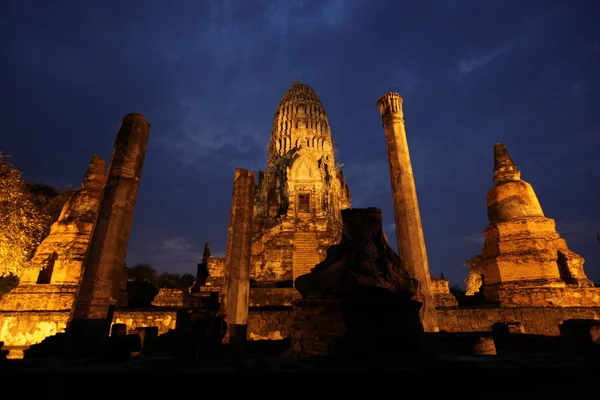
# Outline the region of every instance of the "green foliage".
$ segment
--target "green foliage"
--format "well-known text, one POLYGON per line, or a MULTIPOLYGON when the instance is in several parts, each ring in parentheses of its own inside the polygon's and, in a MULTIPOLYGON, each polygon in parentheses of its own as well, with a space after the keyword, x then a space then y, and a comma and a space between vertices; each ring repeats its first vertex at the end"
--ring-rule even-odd
POLYGON ((133 267, 127 269, 128 281, 142 282, 149 283, 159 289, 162 288, 178 288, 187 291, 194 283, 195 279, 194 275, 187 273, 183 274, 179 274, 168 272, 163 272, 159 275, 151 264, 138 264, 133 267))
POLYGON ((46 211, 50 217, 52 223, 56 222, 60 216, 60 215, 65 204, 74 192, 75 190, 70 187, 64 188, 64 190, 57 194, 57 196, 49 199, 46 205, 46 211))
POLYGON ((21 173, 8 161, 9 157, 0 153, 0 227, 0 276, 12 275, 19 276, 29 260, 33 257, 36 249, 43 239, 48 235, 51 225, 57 220, 66 201, 72 193, 71 188, 61 192, 58 188, 41 183, 28 183, 23 180, 21 173))
POLYGON ((155 286, 157 285, 157 273, 155 269, 149 264, 142 264, 144 263, 135 265, 131 268, 127 268, 127 275, 128 281, 144 282, 149 283, 155 286))
POLYGON ((195 278, 192 274, 186 273, 182 275, 168 272, 163 272, 158 276, 157 283, 158 288, 176 288, 181 289, 186 291, 193 285, 195 278))
POLYGON ((52 222, 50 217, 45 210, 44 199, 47 194, 43 190, 31 189, 23 180, 20 172, 9 163, 7 157, 0 153, 0 224, 1 228, 0 233, 0 276, 12 274, 19 276, 27 262, 33 255, 37 247, 46 235, 52 222))

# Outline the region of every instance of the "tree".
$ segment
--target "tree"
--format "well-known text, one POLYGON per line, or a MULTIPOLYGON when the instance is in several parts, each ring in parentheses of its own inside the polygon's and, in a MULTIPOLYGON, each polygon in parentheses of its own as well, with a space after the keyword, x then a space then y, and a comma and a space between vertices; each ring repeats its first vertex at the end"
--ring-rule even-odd
POLYGON ((31 189, 23 179, 21 173, 8 162, 7 157, 0 153, 0 224, 1 228, 0 233, 0 276, 13 275, 20 276, 24 267, 34 254, 36 248, 47 234, 50 226, 53 222, 45 207, 44 195, 31 189))
POLYGON ((152 265, 148 264, 140 263, 142 264, 137 264, 131 268, 127 268, 127 275, 128 281, 143 282, 152 284, 153 286, 157 286, 157 273, 152 265))
POLYGON ((181 289, 187 291, 194 284, 195 278, 192 274, 186 273, 182 275, 168 272, 163 272, 158 276, 157 283, 158 288, 176 288, 181 289))

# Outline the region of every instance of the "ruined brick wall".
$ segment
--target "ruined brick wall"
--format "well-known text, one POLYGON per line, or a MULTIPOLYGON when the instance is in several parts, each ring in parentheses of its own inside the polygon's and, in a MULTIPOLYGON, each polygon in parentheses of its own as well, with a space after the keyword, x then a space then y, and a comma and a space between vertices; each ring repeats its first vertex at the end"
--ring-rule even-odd
POLYGON ((207 266, 209 274, 209 280, 212 278, 223 278, 224 274, 225 262, 225 258, 211 258, 207 260, 207 266))
POLYGON ((189 293, 182 290, 183 289, 169 288, 161 288, 156 296, 152 302, 152 305, 156 307, 167 307, 171 308, 182 307, 192 307, 201 305, 201 299, 197 297, 193 296, 189 293))
POLYGON ((134 333, 136 328, 145 327, 158 327, 159 335, 165 334, 171 329, 175 329, 177 317, 177 311, 173 310, 166 311, 144 311, 133 311, 116 311, 113 317, 113 324, 118 323, 126 325, 128 333, 134 333))
POLYGON ((288 322, 290 327, 289 332, 291 340, 291 354, 298 355, 302 354, 307 355, 327 355, 333 347, 342 338, 346 331, 346 325, 343 316, 342 302, 338 299, 316 299, 308 298, 296 301, 294 311, 290 314, 288 322))
POLYGON ((600 288, 591 287, 581 288, 570 285, 564 288, 553 288, 547 287, 531 288, 522 288, 517 284, 502 284, 492 288, 498 301, 505 306, 561 307, 600 307, 600 288))
MULTIPOLYGON (((526 334, 533 334, 555 336, 559 335, 559 325, 564 321, 570 319, 595 319, 600 320, 600 307, 574 307, 568 308, 529 307, 525 308, 471 308, 437 309, 439 329, 451 332, 491 331, 492 325, 497 322, 517 321, 521 323, 526 334)), ((279 337, 284 338, 289 337, 293 320, 292 307, 274 311, 268 311, 257 309, 250 311, 248 326, 249 339, 256 340, 279 337)))
POLYGON ((39 284, 26 284, 18 286, 3 296, 0 302, 0 310, 7 311, 31 311, 35 312, 50 311, 68 311, 73 307, 77 285, 39 284))
POLYGON ((280 340, 289 337, 292 318, 292 307, 273 310, 255 309, 250 309, 248 319, 247 336, 248 340, 280 340))
POLYGON ((8 311, 10 312, 0 312, 0 342, 4 342, 6 348, 17 346, 28 346, 39 343, 47 337, 65 331, 69 317, 69 311, 28 312, 8 311))
POLYGON ((249 307, 282 306, 287 306, 291 307, 293 301, 301 297, 300 293, 294 288, 253 288, 250 290, 249 307))
POLYGON ((277 228, 273 234, 272 229, 263 231, 261 236, 256 235, 253 239, 252 247, 251 270, 251 278, 257 281, 281 281, 293 279, 293 273, 294 235, 294 231, 282 231, 277 228))
POLYGON ((436 308, 447 307, 454 307, 458 306, 458 302, 454 295, 450 292, 448 280, 431 276, 431 288, 434 298, 436 308))
POLYGON ((492 325, 496 322, 516 321, 521 323, 526 334, 532 334, 556 336, 560 334, 559 325, 564 321, 570 319, 595 319, 600 320, 600 307, 572 307, 568 308, 558 307, 528 307, 518 308, 489 308, 469 309, 437 309, 439 329, 452 332, 491 331, 492 325))

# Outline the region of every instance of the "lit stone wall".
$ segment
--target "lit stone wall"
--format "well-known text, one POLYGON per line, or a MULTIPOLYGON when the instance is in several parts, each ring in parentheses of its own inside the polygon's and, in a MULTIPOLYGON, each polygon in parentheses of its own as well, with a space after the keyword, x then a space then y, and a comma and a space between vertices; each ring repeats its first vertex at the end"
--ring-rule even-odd
POLYGON ((177 318, 177 311, 149 311, 142 310, 138 311, 116 311, 113 317, 113 324, 126 324, 128 333, 134 333, 136 328, 147 327, 158 327, 158 334, 161 335, 167 333, 170 329, 175 329, 177 318))
POLYGON ((65 331, 69 317, 69 311, 55 312, 50 311, 46 312, 13 312, 0 312, 0 341, 4 342, 7 349, 17 346, 29 346, 40 342, 47 337, 65 331))

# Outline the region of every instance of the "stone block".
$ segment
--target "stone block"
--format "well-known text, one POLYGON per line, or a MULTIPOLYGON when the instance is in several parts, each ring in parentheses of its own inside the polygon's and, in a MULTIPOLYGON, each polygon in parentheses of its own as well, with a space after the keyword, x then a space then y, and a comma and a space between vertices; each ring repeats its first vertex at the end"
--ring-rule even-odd
POLYGON ((115 324, 113 324, 111 328, 111 337, 119 338, 124 337, 127 335, 127 325, 119 323, 115 324))
POLYGON ((588 354, 591 352, 598 352, 600 343, 599 339, 600 331, 600 321, 587 319, 571 319, 563 322, 559 327, 564 350, 569 353, 579 353, 588 354))

